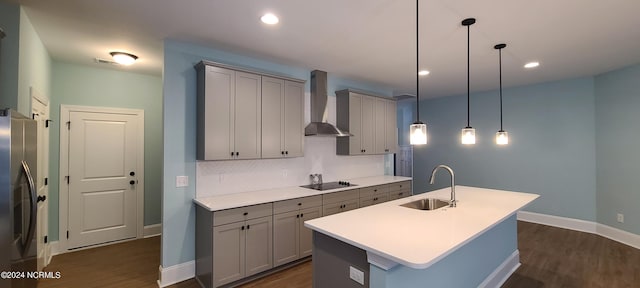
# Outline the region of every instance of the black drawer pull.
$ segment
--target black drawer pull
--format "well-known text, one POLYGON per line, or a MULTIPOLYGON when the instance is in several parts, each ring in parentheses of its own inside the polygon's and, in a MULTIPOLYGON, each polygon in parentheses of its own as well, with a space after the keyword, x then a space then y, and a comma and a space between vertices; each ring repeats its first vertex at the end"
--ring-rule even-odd
POLYGON ((250 225, 247 225, 247 229, 250 229, 250 225))
POLYGON ((241 230, 244 230, 245 228, 245 226, 243 226, 242 225, 241 230))
POLYGON ((243 215, 246 216, 248 215, 248 212, 244 212, 243 215))
POLYGON ((301 215, 300 213, 300 217, 303 218, 304 216, 303 212, 301 215))

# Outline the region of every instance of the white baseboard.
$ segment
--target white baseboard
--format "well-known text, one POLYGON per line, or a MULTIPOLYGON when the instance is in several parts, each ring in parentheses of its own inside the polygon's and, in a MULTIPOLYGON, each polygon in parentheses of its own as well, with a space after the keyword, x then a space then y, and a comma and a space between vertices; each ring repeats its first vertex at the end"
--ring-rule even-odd
POLYGON ((195 261, 191 261, 187 262, 165 268, 159 265, 159 280, 157 281, 159 287, 164 287, 196 277, 195 276, 195 261))
POLYGON ((162 231, 162 224, 154 224, 152 225, 148 225, 144 226, 143 233, 143 238, 147 238, 161 235, 162 231))
POLYGON ((615 241, 628 245, 637 249, 640 249, 640 235, 638 235, 625 231, 602 224, 598 224, 596 230, 597 234, 615 241))
POLYGON ((51 251, 50 255, 51 257, 57 255, 64 253, 65 252, 60 250, 59 241, 51 241, 50 243, 49 241, 51 251))
POLYGON ((488 288, 499 287, 515 272, 517 268, 521 265, 519 261, 519 250, 516 250, 495 270, 477 287, 488 288))
POLYGON ((617 242, 625 244, 640 250, 640 235, 635 234, 599 223, 570 218, 549 215, 523 211, 518 211, 518 220, 551 226, 577 231, 595 234, 608 238, 617 242))

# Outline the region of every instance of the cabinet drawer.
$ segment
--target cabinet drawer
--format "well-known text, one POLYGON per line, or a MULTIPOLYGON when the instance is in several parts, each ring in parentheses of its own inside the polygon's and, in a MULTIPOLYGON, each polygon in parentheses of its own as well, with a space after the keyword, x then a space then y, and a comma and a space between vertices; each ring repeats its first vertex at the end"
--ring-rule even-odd
POLYGON ((323 206, 323 216, 327 216, 356 209, 359 208, 359 201, 356 197, 355 199, 352 199, 340 202, 332 203, 324 205, 323 206))
POLYGON ((359 197, 372 197, 375 195, 380 195, 385 194, 389 191, 387 185, 379 185, 375 186, 372 186, 368 187, 360 188, 360 192, 359 197))
POLYGON ((218 211, 213 212, 213 225, 216 226, 253 219, 272 215, 273 207, 272 203, 267 203, 263 204, 242 207, 218 211))
POLYGON ((407 189, 408 190, 394 191, 390 192, 389 195, 389 200, 393 200, 402 198, 406 197, 411 196, 411 191, 407 189))
POLYGON ((345 191, 340 192, 330 193, 322 195, 322 199, 323 205, 339 202, 341 202, 353 199, 358 199, 359 197, 359 190, 361 189, 355 189, 351 190, 345 191))
POLYGON ((412 190, 411 189, 411 181, 402 181, 404 182, 399 182, 388 184, 387 184, 389 187, 389 191, 412 190))
POLYGON ((307 208, 321 206, 322 204, 322 195, 313 196, 286 200, 275 202, 273 204, 273 214, 278 214, 307 208))
POLYGON ((362 198, 360 198, 359 206, 360 208, 377 204, 389 201, 390 200, 389 195, 385 193, 386 194, 381 194, 374 196, 362 198))

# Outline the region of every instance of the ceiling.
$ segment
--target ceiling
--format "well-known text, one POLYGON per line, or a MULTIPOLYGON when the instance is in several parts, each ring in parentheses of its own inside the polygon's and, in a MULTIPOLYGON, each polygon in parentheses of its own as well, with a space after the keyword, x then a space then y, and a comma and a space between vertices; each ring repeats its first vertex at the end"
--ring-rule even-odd
MULTIPOLYGON (((52 58, 59 61, 90 65, 104 65, 109 68, 161 75, 163 57, 162 40, 168 38, 229 51, 287 65, 324 70, 335 76, 389 86, 395 95, 416 93, 416 2, 411 0, 324 0, 320 1, 284 0, 182 0, 178 1, 138 0, 8 0, 22 5, 52 58), (109 52, 116 49, 139 55, 139 60, 134 66, 124 67, 94 63, 94 57, 109 59, 109 52), (258 19, 266 12, 272 12, 280 16, 280 23, 274 26, 266 26, 258 19)), ((504 42, 508 45, 503 51, 503 83, 507 87, 599 74, 640 62, 640 18, 636 15, 640 8, 639 0, 484 0, 421 0, 419 12, 420 34, 420 68, 429 70, 432 74, 421 78, 421 97, 435 97, 466 93, 466 63, 467 29, 460 24, 464 18, 473 17, 478 20, 471 28, 470 45, 471 91, 495 90, 498 85, 498 54, 493 45, 504 42), (542 64, 537 69, 524 69, 523 64, 534 59, 542 64)))

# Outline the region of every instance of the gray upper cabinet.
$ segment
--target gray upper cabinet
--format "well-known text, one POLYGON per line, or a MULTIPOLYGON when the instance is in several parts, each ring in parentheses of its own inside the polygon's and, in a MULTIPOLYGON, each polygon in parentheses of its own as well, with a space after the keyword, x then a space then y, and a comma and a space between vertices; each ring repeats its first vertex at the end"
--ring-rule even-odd
POLYGON ((304 132, 304 81, 302 80, 259 73, 212 62, 203 61, 196 65, 198 79, 197 94, 197 160, 208 160, 253 159, 266 158, 298 157, 303 155, 304 132))
POLYGON ((270 77, 262 76, 262 158, 302 157, 304 152, 304 129, 303 125, 304 109, 304 85, 301 83, 270 77))
POLYGON ((350 90, 341 90, 336 92, 337 102, 337 124, 339 128, 349 131, 354 136, 348 137, 338 137, 336 141, 338 155, 360 155, 393 153, 397 151, 396 104, 394 100, 368 95, 350 90))

